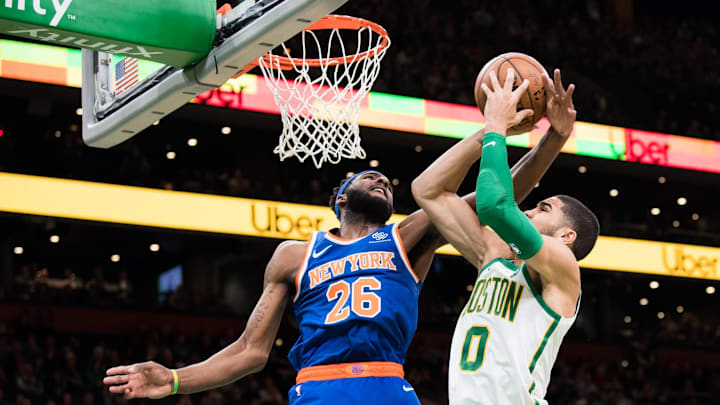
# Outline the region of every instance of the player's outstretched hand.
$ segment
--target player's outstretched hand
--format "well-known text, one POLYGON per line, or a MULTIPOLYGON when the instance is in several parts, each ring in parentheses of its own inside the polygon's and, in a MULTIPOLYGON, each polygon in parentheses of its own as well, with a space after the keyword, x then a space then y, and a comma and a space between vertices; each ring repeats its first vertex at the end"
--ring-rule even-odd
POLYGON ((516 125, 526 118, 533 114, 533 109, 525 109, 517 112, 518 102, 520 98, 526 91, 529 84, 528 80, 524 80, 521 85, 513 90, 514 76, 514 70, 508 68, 504 85, 501 86, 494 71, 490 71, 491 89, 483 82, 481 86, 487 97, 484 113, 486 121, 486 132, 499 132, 507 135, 507 129, 516 125))
POLYGON ((155 362, 146 362, 125 366, 120 366, 111 368, 106 371, 107 377, 103 378, 103 383, 108 386, 111 393, 122 394, 127 398, 147 398, 156 399, 165 397, 171 394, 173 388, 174 380, 172 372, 167 368, 155 362))
POLYGON ((564 137, 570 136, 572 132, 576 118, 577 113, 574 107, 572 98, 575 88, 575 84, 570 84, 566 90, 563 85, 560 70, 555 68, 554 73, 554 80, 551 80, 547 75, 543 75, 543 80, 546 93, 547 104, 546 107, 546 115, 551 124, 552 128, 559 134, 564 137))

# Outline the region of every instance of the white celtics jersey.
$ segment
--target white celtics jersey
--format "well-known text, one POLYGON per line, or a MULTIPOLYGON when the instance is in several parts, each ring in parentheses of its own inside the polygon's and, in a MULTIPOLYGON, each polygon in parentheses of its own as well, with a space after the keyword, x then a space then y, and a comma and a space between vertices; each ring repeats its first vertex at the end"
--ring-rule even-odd
POLYGON ((520 268, 507 259, 495 259, 482 269, 469 300, 458 319, 452 341, 449 369, 449 405, 472 404, 495 405, 523 405, 548 404, 544 399, 550 379, 551 371, 563 338, 576 318, 564 318, 548 307, 532 283, 525 264, 520 268))

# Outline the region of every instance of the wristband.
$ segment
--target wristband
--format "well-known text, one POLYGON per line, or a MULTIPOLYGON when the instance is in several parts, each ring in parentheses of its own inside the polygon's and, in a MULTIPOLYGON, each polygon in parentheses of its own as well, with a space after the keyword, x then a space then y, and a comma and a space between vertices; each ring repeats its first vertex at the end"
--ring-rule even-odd
POLYGON ((173 387, 172 391, 170 395, 173 395, 177 393, 179 385, 179 380, 177 372, 175 369, 172 369, 171 371, 173 375, 173 387))

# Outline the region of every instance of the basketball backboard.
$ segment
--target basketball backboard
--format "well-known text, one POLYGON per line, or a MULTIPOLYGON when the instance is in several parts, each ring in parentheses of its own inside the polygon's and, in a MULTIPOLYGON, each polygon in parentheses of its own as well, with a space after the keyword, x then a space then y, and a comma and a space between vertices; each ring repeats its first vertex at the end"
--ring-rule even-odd
POLYGON ((311 24, 344 4, 348 0, 244 0, 228 13, 217 18, 217 30, 213 48, 206 57, 196 63, 183 67, 149 63, 140 59, 137 63, 141 72, 137 84, 123 82, 123 91, 118 92, 117 79, 136 68, 133 61, 123 63, 118 56, 83 48, 82 75, 83 138, 90 147, 108 148, 123 142, 179 108, 201 93, 219 87, 249 64, 284 41, 300 32, 311 24))

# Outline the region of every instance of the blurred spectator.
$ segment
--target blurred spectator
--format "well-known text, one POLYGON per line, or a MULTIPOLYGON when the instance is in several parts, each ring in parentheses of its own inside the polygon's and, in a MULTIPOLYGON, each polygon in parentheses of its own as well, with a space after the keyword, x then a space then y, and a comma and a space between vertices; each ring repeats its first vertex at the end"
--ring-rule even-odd
MULTIPOLYGON (((222 347, 225 342, 206 333, 200 336, 188 335, 172 330, 165 331, 177 339, 174 345, 168 335, 159 347, 148 343, 154 339, 139 330, 135 340, 120 336, 70 335, 42 328, 33 328, 16 324, 0 324, 5 332, 4 336, 13 336, 13 341, 19 343, 33 336, 40 336, 40 350, 44 353, 54 351, 64 346, 67 354, 65 362, 42 362, 42 355, 30 355, 21 344, 12 345, 10 356, 0 357, 0 402, 5 403, 7 398, 15 398, 15 403, 64 404, 76 403, 87 404, 127 404, 122 397, 110 395, 100 383, 105 369, 118 361, 140 361, 151 358, 173 367, 199 360, 222 347), (79 362, 86 371, 84 379, 77 370, 76 361, 72 348, 93 348, 79 351, 79 362), (15 381, 9 382, 3 375, 16 375, 15 381), (132 353, 140 353, 140 357, 133 357, 132 353)), ((612 361, 565 359, 561 356, 554 368, 547 398, 550 403, 631 405, 648 404, 715 404, 713 394, 720 389, 720 368, 701 367, 676 362, 661 364, 654 356, 641 361, 631 357, 619 364, 612 361)), ((267 368, 232 385, 203 393, 170 398, 157 403, 203 404, 241 403, 266 405, 273 404, 287 404, 287 392, 294 383, 294 372, 282 353, 274 349, 267 368)), ((417 346, 411 347, 405 367, 407 380, 413 384, 422 404, 447 404, 447 351, 426 344, 421 351, 417 346)), ((638 342, 639 355, 656 349, 646 342, 638 342)))

